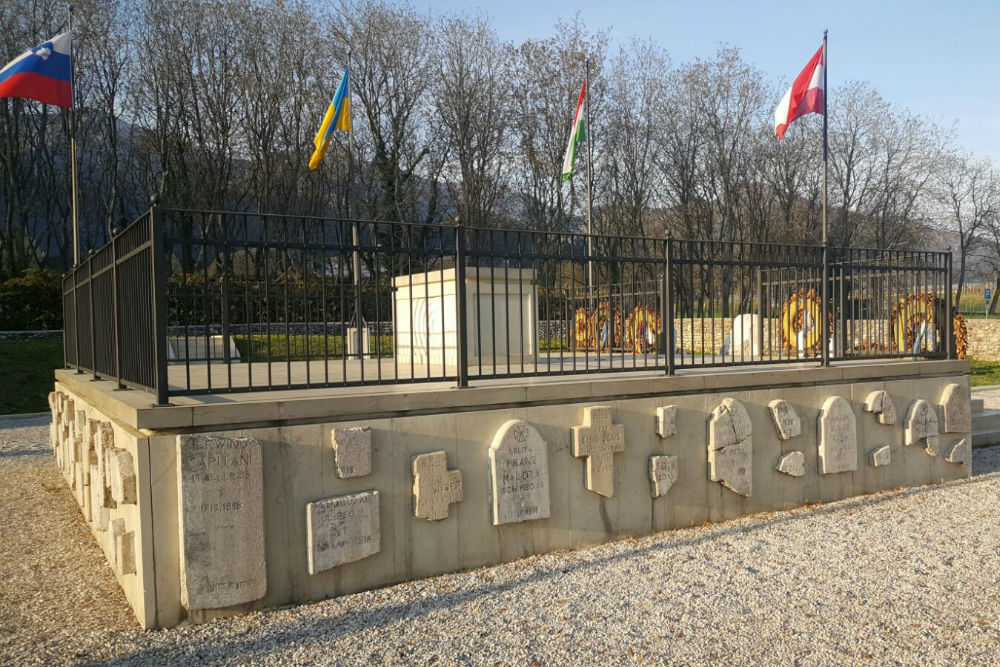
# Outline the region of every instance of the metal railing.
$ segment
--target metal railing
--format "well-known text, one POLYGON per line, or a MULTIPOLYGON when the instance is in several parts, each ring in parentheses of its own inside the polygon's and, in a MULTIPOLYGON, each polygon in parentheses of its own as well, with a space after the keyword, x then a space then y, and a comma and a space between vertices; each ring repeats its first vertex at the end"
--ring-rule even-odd
POLYGON ((166 210, 154 207, 63 278, 66 365, 155 393, 160 404, 173 395, 447 381, 463 386, 486 379, 652 370, 670 374, 684 368, 875 358, 951 356, 951 266, 949 253, 630 237, 580 234, 214 211, 166 210))

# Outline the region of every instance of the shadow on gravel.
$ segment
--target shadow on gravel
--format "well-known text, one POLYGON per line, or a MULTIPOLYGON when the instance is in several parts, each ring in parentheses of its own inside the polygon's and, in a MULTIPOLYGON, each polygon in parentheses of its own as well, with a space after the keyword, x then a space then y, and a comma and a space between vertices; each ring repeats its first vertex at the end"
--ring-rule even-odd
MULTIPOLYGON (((763 515, 745 517, 719 525, 719 530, 693 538, 652 544, 597 558, 582 560, 555 568, 541 569, 541 565, 532 565, 534 571, 517 579, 448 592, 409 603, 394 604, 383 608, 351 610, 319 619, 290 618, 281 622, 264 617, 253 627, 227 628, 227 620, 175 630, 153 631, 140 635, 148 643, 144 649, 106 660, 77 663, 91 667, 161 664, 198 664, 202 665, 244 663, 303 645, 315 638, 328 641, 363 630, 386 627, 404 621, 413 621, 428 613, 447 609, 483 598, 516 590, 526 585, 566 575, 572 572, 594 569, 639 556, 672 551, 679 546, 694 546, 742 534, 749 534, 772 527, 849 509, 853 505, 876 505, 899 499, 936 492, 940 485, 934 484, 875 495, 859 496, 829 504, 780 512, 771 518, 762 519, 763 515), (224 637, 229 632, 233 633, 232 639, 224 637), (165 646, 154 646, 161 641, 165 646)), ((1000 470, 1000 446, 974 452, 974 466, 982 466, 973 474, 982 475, 1000 470)), ((367 657, 369 663, 406 659, 406 655, 385 656, 392 648, 383 648, 367 657)), ((989 483, 993 480, 971 478, 948 483, 952 486, 989 483)), ((336 664, 336 657, 331 655, 331 664, 336 664)))

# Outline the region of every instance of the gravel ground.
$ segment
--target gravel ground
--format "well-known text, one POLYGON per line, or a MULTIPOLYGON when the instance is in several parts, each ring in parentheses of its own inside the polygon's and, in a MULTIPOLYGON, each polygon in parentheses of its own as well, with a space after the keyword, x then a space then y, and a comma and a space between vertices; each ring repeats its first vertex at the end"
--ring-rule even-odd
POLYGON ((329 601, 164 631, 140 632, 131 620, 124 600, 48 455, 46 420, 0 422, 0 492, 7 519, 0 528, 0 627, 0 663, 116 665, 455 664, 499 665, 580 664, 999 664, 1000 653, 1000 448, 974 450, 973 479, 882 494, 610 543, 596 547, 529 558, 510 564, 412 582, 329 601))

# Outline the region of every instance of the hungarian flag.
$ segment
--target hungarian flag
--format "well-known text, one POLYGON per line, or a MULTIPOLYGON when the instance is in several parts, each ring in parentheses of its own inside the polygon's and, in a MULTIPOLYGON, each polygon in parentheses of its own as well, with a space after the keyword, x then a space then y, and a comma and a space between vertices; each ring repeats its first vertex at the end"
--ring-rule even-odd
POLYGON ((40 45, 25 52, 0 70, 0 97, 32 99, 42 103, 67 108, 72 107, 71 32, 65 32, 40 45))
POLYGON ((785 94, 775 110, 775 133, 778 139, 782 139, 787 127, 796 119, 809 113, 825 114, 825 100, 824 79, 825 65, 822 45, 795 80, 791 87, 785 94))
POLYGON ((571 177, 575 170, 575 161, 578 145, 586 139, 586 130, 583 116, 587 82, 584 80, 580 93, 578 102, 574 116, 571 133, 565 154, 562 172, 562 182, 566 182, 571 177))

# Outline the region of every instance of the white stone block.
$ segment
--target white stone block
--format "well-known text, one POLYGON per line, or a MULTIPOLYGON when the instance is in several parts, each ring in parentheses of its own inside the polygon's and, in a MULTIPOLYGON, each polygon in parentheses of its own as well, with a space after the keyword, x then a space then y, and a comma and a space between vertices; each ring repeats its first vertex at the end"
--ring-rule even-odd
POLYGON ((943 432, 950 433, 970 433, 972 425, 971 398, 964 385, 953 383, 946 386, 942 394, 941 403, 943 414, 943 432))
POLYGON ((787 440, 801 435, 801 422, 799 417, 793 406, 786 401, 781 399, 775 399, 770 402, 768 406, 777 431, 781 440, 787 440))
POLYGON ((372 436, 371 427, 353 427, 351 428, 333 428, 331 435, 338 477, 343 478, 361 477, 370 474, 372 469, 371 456, 372 436))
POLYGON ((776 467, 776 471, 795 477, 802 477, 805 473, 805 458, 803 452, 797 450, 785 453, 779 459, 776 467))
POLYGON ((824 402, 819 419, 819 474, 830 474, 857 470, 857 439, 856 418, 849 402, 841 396, 831 396, 824 402))
POLYGON ((224 608, 257 600, 265 595, 267 583, 264 541, 262 445, 258 440, 251 438, 235 439, 211 436, 177 436, 178 494, 181 604, 189 610, 224 608))
POLYGON ((725 487, 738 494, 749 497, 752 492, 752 424, 748 413, 742 403, 732 398, 726 398, 712 412, 709 425, 709 441, 708 448, 709 478, 713 481, 721 482, 725 487))
POLYGON ((548 518, 550 514, 550 495, 547 444, 532 424, 519 420, 509 420, 502 425, 495 435, 488 453, 490 472, 489 478, 493 525, 548 518))
POLYGON ((463 497, 462 474, 460 470, 448 470, 446 452, 440 451, 414 456, 412 460, 414 512, 415 517, 430 520, 442 520, 448 517, 450 504, 460 502, 463 497))
POLYGON ((91 516, 95 529, 102 531, 107 531, 110 518, 110 510, 104 506, 104 488, 95 482, 99 477, 95 466, 91 466, 91 475, 90 496, 91 516))
POLYGON ((885 444, 871 449, 869 453, 869 463, 874 467, 880 467, 889 465, 891 462, 891 449, 889 445, 885 444))
POLYGON ((670 437, 676 435, 676 419, 677 407, 674 405, 656 407, 656 430, 659 437, 664 438, 670 437))
POLYGON ((572 427, 573 440, 572 453, 574 457, 586 457, 586 488, 605 497, 612 497, 614 490, 614 454, 625 451, 624 426, 613 424, 611 407, 603 406, 584 407, 584 424, 572 427))
POLYGON ((649 458, 649 474, 651 485, 651 496, 654 498, 665 496, 678 478, 678 456, 654 455, 649 458))
POLYGON ((118 448, 111 450, 109 457, 109 470, 111 495, 116 504, 135 504, 137 496, 135 467, 130 453, 123 449, 118 448))
POLYGON ((119 518, 112 521, 111 529, 113 560, 120 574, 136 574, 134 531, 128 531, 124 518, 119 518))
POLYGON ((348 495, 328 498, 308 503, 306 509, 308 570, 313 574, 368 557, 380 551, 380 493, 374 490, 348 495))

